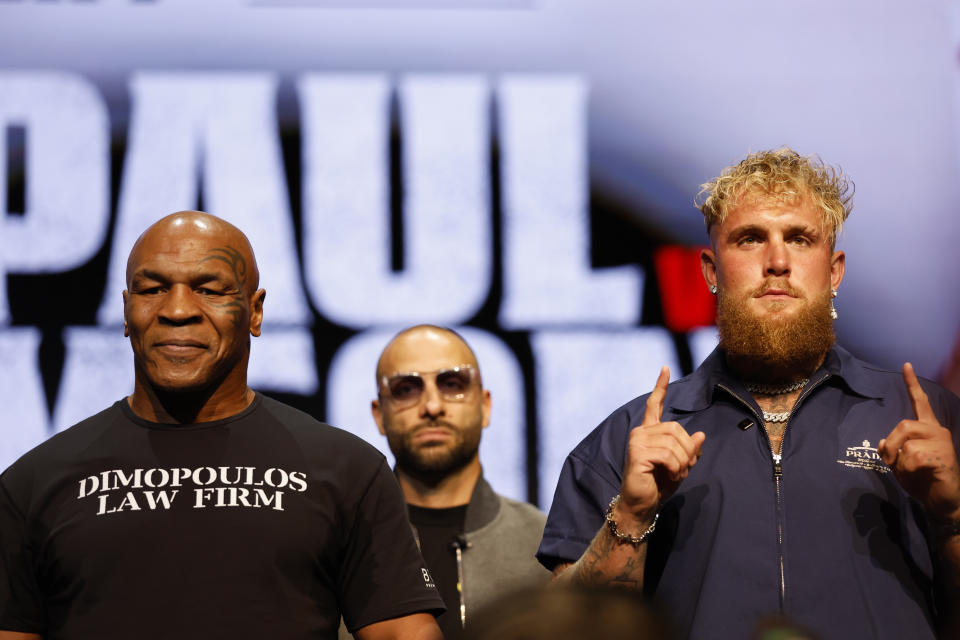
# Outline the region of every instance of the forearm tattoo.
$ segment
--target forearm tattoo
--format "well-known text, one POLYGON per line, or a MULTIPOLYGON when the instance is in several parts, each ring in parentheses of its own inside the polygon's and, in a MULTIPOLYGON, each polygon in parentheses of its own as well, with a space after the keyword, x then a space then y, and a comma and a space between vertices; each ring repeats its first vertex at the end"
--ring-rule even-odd
POLYGON ((638 589, 642 588, 646 551, 646 543, 637 547, 619 544, 608 531, 607 527, 603 527, 599 531, 581 558, 574 567, 575 572, 574 576, 575 582, 586 585, 603 585, 627 589, 638 589), (616 555, 621 555, 620 560, 613 560, 616 555), (617 562, 617 566, 611 567, 612 562, 617 562))

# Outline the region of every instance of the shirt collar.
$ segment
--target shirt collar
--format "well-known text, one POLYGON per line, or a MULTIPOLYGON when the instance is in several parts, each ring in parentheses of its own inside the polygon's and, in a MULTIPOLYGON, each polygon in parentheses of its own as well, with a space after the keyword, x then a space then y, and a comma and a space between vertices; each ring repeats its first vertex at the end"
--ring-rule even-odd
MULTIPOLYGON (((737 394, 750 397, 741 381, 731 374, 727 368, 722 350, 718 346, 692 374, 671 385, 670 406, 679 411, 692 412, 704 409, 712 403, 714 394, 721 385, 737 394)), ((862 363, 843 348, 835 345, 829 351, 822 365, 814 375, 812 379, 831 377, 842 381, 852 392, 866 397, 879 398, 883 395, 880 383, 862 363)))
POLYGON ((464 532, 472 532, 484 526, 493 520, 499 512, 500 506, 500 501, 490 485, 481 474, 475 487, 467 509, 464 527, 464 532))

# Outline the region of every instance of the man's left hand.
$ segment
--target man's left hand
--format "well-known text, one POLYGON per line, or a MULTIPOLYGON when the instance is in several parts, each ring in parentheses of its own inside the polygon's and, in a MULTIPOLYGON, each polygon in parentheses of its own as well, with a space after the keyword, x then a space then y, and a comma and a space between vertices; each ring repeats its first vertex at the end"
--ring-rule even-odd
POLYGON ((910 363, 906 363, 903 368, 903 375, 916 419, 905 419, 899 422, 887 437, 879 442, 878 451, 882 459, 893 471, 901 485, 910 495, 922 503, 933 521, 944 523, 960 522, 960 468, 950 431, 939 423, 910 363))

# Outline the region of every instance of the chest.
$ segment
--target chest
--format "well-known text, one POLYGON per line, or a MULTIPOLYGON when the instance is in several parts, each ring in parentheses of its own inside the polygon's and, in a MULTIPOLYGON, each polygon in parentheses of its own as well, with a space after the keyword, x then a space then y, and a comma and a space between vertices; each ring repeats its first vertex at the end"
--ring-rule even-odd
POLYGON ((164 464, 148 459, 122 464, 103 458, 73 469, 48 488, 39 503, 28 538, 42 584, 52 598, 58 594, 73 597, 90 585, 106 594, 146 582, 168 582, 173 575, 199 586, 214 578, 220 586, 225 572, 238 571, 270 581, 272 575, 298 576, 306 582, 311 572, 323 569, 332 574, 334 557, 343 544, 343 512, 334 488, 295 463, 261 456, 258 460, 232 460, 209 464, 164 464))

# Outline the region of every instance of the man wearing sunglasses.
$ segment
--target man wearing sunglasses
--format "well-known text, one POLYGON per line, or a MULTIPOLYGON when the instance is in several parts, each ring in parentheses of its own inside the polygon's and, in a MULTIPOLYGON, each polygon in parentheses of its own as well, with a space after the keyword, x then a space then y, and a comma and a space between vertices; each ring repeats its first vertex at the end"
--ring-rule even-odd
POLYGON ((448 609, 437 619, 447 639, 459 637, 471 614, 508 589, 546 582, 550 575, 534 558, 546 517, 533 506, 497 495, 483 477, 478 452, 482 431, 490 423, 491 393, 483 388, 476 356, 460 335, 449 329, 423 324, 406 329, 393 338, 380 356, 376 374, 378 394, 371 406, 374 418, 396 459, 396 471, 424 557, 448 609))
POLYGON ((265 297, 250 242, 235 226, 203 212, 180 212, 161 219, 137 240, 128 259, 123 331, 131 340, 135 375, 132 395, 50 439, 15 462, 0 478, 0 640, 37 639, 281 638, 285 640, 335 637, 341 613, 360 640, 440 640, 440 632, 431 614, 443 608, 411 534, 401 493, 382 455, 359 439, 256 392, 246 384, 251 337, 260 335, 265 297))
POLYGON ((891 372, 863 362, 834 344, 835 298, 844 275, 845 255, 833 245, 850 208, 850 190, 841 172, 786 148, 752 154, 704 186, 701 206, 711 245, 700 253, 705 284, 717 297, 718 348, 689 376, 668 385, 669 369, 663 368, 652 393, 630 401, 605 420, 569 455, 562 472, 538 556, 564 582, 617 585, 650 593, 671 613, 684 638, 752 638, 762 616, 786 615, 824 638, 960 638, 947 628, 960 603, 960 473, 956 454, 960 431, 960 398, 931 382, 918 380, 910 364, 891 372))

